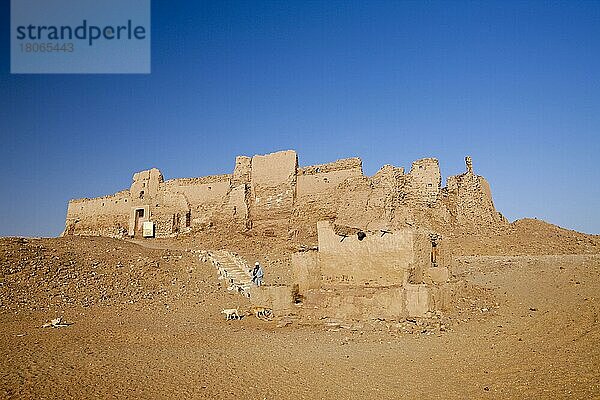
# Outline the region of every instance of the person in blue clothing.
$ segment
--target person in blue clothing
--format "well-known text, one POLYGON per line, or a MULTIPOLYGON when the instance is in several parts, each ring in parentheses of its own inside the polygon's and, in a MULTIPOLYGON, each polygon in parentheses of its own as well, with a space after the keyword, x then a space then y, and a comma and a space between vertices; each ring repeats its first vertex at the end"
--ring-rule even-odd
POLYGON ((259 263, 260 262, 256 262, 254 268, 252 272, 252 280, 255 285, 260 286, 263 284, 264 272, 262 268, 259 263))

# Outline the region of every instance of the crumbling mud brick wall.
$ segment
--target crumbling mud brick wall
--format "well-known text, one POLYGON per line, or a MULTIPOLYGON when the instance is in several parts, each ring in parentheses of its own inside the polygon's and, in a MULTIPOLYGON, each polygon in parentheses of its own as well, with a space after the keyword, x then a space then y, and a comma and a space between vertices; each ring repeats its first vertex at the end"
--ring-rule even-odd
POLYGON ((421 207, 433 207, 437 202, 441 187, 441 175, 438 160, 433 158, 426 158, 413 162, 409 176, 405 198, 405 204, 412 204, 421 207))
POLYGON ((362 170, 362 161, 357 158, 349 158, 330 163, 299 168, 297 180, 297 191, 292 220, 293 231, 291 235, 303 237, 316 236, 315 228, 317 221, 336 218, 340 202, 340 185, 344 185, 348 180, 364 178, 362 170))
POLYGON ((407 213, 408 208, 403 205, 406 195, 408 176, 404 174, 404 168, 385 165, 372 177, 361 176, 350 179, 339 185, 336 198, 338 206, 335 222, 344 225, 362 226, 366 229, 373 230, 406 227, 407 213))
POLYGON ((339 184, 352 177, 360 177, 363 175, 362 168, 362 161, 358 158, 347 158, 331 163, 311 166, 298 169, 297 187, 297 199, 311 198, 313 196, 321 197, 323 194, 335 189, 339 184))
POLYGON ((318 225, 319 264, 324 286, 331 285, 337 286, 341 284, 356 285, 383 286, 408 283, 410 273, 414 266, 415 261, 413 249, 414 243, 414 234, 407 230, 397 231, 388 233, 360 231, 341 235, 336 234, 333 225, 327 221, 320 221, 318 225))
POLYGON ((152 221, 155 226, 155 234, 159 237, 170 236, 189 231, 193 225, 210 224, 214 220, 228 220, 230 216, 224 215, 227 211, 224 203, 230 193, 230 175, 211 176, 199 178, 164 180, 159 170, 153 169, 135 173, 130 189, 103 198, 70 200, 68 208, 66 226, 63 235, 98 235, 116 237, 141 235, 141 226, 144 221, 152 221))
POLYGON ((316 249, 309 249, 301 251, 292 254, 292 262, 294 278, 294 282, 298 285, 298 290, 300 293, 304 293, 311 289, 317 289, 321 287, 322 277, 318 262, 318 253, 316 249))
MULTIPOLYGON (((334 290, 309 290, 303 295, 302 314, 306 314, 317 320, 328 318, 339 320, 352 320, 356 321, 367 320, 372 318, 399 319, 417 315, 408 312, 405 287, 399 286, 374 288, 364 287, 341 287, 334 290)), ((416 310, 423 315, 430 309, 424 309, 416 310)))
POLYGON ((258 155, 253 157, 251 161, 251 177, 250 184, 251 193, 250 216, 253 228, 267 236, 288 235, 290 217, 291 217, 296 195, 297 171, 298 165, 297 154, 293 151, 283 151, 262 156, 258 155))
POLYGON ((385 165, 372 177, 363 175, 361 159, 349 158, 329 163, 299 168, 296 152, 289 150, 265 155, 236 157, 233 173, 205 177, 164 180, 159 170, 154 168, 134 174, 131 188, 112 195, 91 199, 78 199, 69 201, 64 235, 98 235, 119 237, 137 235, 142 221, 153 221, 157 236, 170 236, 214 226, 219 227, 222 232, 249 232, 256 235, 286 237, 305 242, 317 242, 317 221, 328 220, 340 225, 362 226, 369 231, 412 228, 427 229, 443 233, 461 230, 467 231, 499 229, 507 225, 507 221, 495 210, 488 181, 474 173, 471 158, 467 160, 465 173, 447 178, 447 187, 441 188, 441 177, 438 160, 431 158, 414 161, 408 174, 400 167, 385 165))
POLYGON ((443 241, 441 235, 435 233, 405 228, 399 230, 370 232, 356 227, 335 225, 327 221, 319 221, 318 226, 318 249, 301 251, 292 255, 292 265, 296 287, 303 306, 302 312, 316 319, 331 318, 362 320, 372 318, 402 319, 409 316, 420 317, 440 307, 446 307, 444 295, 448 289, 446 283, 449 279, 449 272, 439 248, 443 241))
POLYGON ((444 256, 441 235, 407 228, 391 231, 369 231, 352 227, 335 225, 328 221, 318 221, 318 250, 300 251, 293 254, 292 263, 296 282, 301 290, 325 287, 348 286, 360 286, 379 287, 423 283, 427 271, 432 268, 442 269, 448 266, 449 260, 444 256))
POLYGON ((465 173, 456 176, 452 176, 447 179, 447 187, 444 194, 446 197, 445 203, 451 218, 451 224, 473 232, 481 231, 483 229, 491 229, 506 224, 507 220, 495 209, 492 198, 490 186, 484 177, 474 174, 471 157, 466 157, 465 161, 467 169, 465 173))
POLYGON ((174 179, 165 182, 158 200, 154 206, 154 214, 156 219, 161 221, 167 228, 164 233, 169 234, 183 233, 195 226, 208 225, 219 219, 230 219, 222 215, 225 211, 223 205, 226 200, 230 190, 230 175, 216 175, 207 177, 188 179, 174 179), (171 223, 171 230, 167 229, 171 223))
POLYGON ((274 316, 288 315, 293 312, 294 300, 292 287, 280 285, 281 286, 262 286, 258 287, 254 286, 250 289, 250 302, 255 306, 268 308, 272 311, 274 316))
POLYGON ((65 227, 65 234, 71 235, 76 234, 91 236, 123 237, 127 232, 129 220, 129 213, 131 208, 129 190, 124 190, 113 195, 90 199, 85 198, 81 199, 71 200, 68 205, 66 222, 65 227))

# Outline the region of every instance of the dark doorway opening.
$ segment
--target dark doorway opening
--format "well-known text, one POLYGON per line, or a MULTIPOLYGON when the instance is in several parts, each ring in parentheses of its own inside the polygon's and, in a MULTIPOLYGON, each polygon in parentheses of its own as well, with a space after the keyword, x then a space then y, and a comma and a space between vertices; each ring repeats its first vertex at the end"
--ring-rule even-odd
POLYGON ((143 226, 141 219, 145 218, 144 217, 144 209, 136 209, 135 212, 135 223, 134 236, 141 236, 142 230, 142 224, 143 226))

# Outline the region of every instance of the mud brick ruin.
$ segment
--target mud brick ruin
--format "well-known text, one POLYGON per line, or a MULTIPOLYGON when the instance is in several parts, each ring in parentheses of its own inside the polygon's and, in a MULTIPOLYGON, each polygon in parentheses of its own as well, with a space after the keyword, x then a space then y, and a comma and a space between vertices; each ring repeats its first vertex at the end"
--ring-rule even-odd
POLYGON ((467 171, 460 175, 448 177, 446 187, 442 188, 438 161, 432 157, 414 161, 409 173, 404 173, 404 168, 385 165, 372 177, 364 176, 360 158, 349 158, 326 164, 300 167, 295 151, 282 151, 266 155, 238 156, 232 174, 164 180, 160 171, 154 168, 134 174, 131 187, 115 194, 97 198, 74 199, 69 202, 64 235, 85 235, 119 237, 141 237, 143 222, 152 222, 155 237, 167 237, 212 226, 234 231, 249 231, 260 236, 315 237, 317 222, 323 220, 370 230, 416 227, 443 233, 456 230, 478 230, 493 229, 507 223, 493 205, 489 184, 483 177, 474 174, 470 157, 466 157, 467 171))
POLYGON ((447 249, 443 237, 454 232, 477 232, 500 229, 509 223, 495 208, 487 181, 474 173, 471 158, 466 156, 466 172, 447 178, 447 186, 443 187, 438 161, 432 157, 414 161, 408 174, 403 168, 385 165, 372 177, 364 176, 360 158, 349 158, 326 164, 299 167, 295 151, 281 151, 273 154, 236 157, 233 174, 165 180, 157 168, 135 173, 131 187, 115 194, 98 198, 73 200, 69 202, 64 235, 95 235, 117 237, 171 237, 184 233, 217 228, 221 235, 244 233, 264 237, 284 237, 299 243, 318 243, 318 247, 307 248, 292 255, 293 283, 287 286, 266 286, 253 289, 251 302, 271 307, 280 315, 290 312, 295 303, 303 303, 303 313, 317 317, 330 316, 359 319, 372 316, 391 317, 425 316, 428 312, 447 308, 451 276, 451 249, 447 249), (151 234, 143 233, 149 225, 151 234))

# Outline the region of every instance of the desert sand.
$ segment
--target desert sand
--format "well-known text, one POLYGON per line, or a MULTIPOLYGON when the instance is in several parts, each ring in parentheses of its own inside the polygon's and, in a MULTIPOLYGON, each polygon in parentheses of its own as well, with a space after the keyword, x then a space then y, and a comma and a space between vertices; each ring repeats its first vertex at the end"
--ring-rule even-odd
POLYGON ((224 321, 222 308, 244 307, 241 297, 226 291, 210 263, 202 261, 190 250, 224 248, 234 249, 249 260, 258 259, 265 264, 267 283, 285 282, 290 278, 288 242, 274 238, 240 238, 227 242, 210 235, 134 242, 100 237, 68 237, 52 239, 0 238, 0 398, 28 398, 244 398, 255 399, 306 398, 428 398, 451 399, 480 398, 600 398, 600 334, 597 316, 600 310, 600 238, 569 231, 533 219, 511 224, 511 230, 498 235, 453 237, 454 257, 454 279, 465 286, 455 294, 452 311, 426 319, 357 321, 348 325, 279 317, 266 322, 249 315, 240 320, 224 321), (72 325, 58 328, 42 328, 43 324, 58 316, 72 325))

